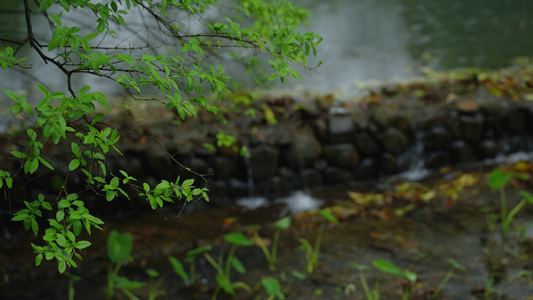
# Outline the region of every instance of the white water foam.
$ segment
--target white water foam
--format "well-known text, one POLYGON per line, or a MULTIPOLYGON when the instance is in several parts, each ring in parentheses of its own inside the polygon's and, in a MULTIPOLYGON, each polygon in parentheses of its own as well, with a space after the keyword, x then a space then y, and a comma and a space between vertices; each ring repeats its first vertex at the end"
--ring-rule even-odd
POLYGON ((286 209, 282 214, 286 213, 288 211, 293 214, 296 214, 302 212, 319 208, 323 204, 323 200, 317 199, 302 191, 297 191, 289 197, 280 198, 275 201, 278 203, 282 203, 286 205, 286 209))
POLYGON ((268 206, 268 202, 266 198, 262 197, 245 197, 247 198, 242 198, 236 201, 237 204, 241 207, 247 210, 253 210, 261 207, 265 207, 268 206))

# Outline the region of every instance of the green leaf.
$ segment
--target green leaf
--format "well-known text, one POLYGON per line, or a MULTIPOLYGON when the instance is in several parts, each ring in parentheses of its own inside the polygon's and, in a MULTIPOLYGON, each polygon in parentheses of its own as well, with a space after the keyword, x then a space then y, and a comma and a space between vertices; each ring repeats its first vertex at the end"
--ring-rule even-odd
POLYGON ((42 164, 51 170, 54 170, 54 168, 52 167, 50 163, 49 163, 41 157, 38 157, 38 159, 40 162, 42 164))
POLYGON ((31 175, 32 174, 38 169, 39 163, 38 159, 32 159, 34 160, 29 160, 26 162, 30 164, 29 165, 28 171, 31 175))
POLYGON ((21 112, 22 111, 22 107, 20 103, 16 102, 18 103, 14 103, 11 107, 9 112, 11 113, 9 114, 16 114, 21 112))
POLYGON ((3 89, 3 91, 7 96, 15 101, 19 101, 19 97, 15 92, 5 89, 3 89))
POLYGON ((507 173, 503 173, 500 169, 494 169, 488 176, 488 180, 490 188, 494 190, 498 190, 504 188, 508 183, 511 177, 511 174, 507 173))
POLYGON ((188 179, 184 181, 183 182, 181 186, 182 189, 187 189, 194 183, 194 179, 188 179))
POLYGON ((245 274, 246 272, 246 270, 243 264, 238 258, 233 256, 232 258, 231 256, 231 264, 234 269, 239 273, 241 274, 245 274))
POLYGON ((16 157, 19 158, 25 158, 27 157, 25 153, 18 151, 11 151, 11 154, 16 157))
MULTIPOLYGON (((57 30, 55 30, 54 33, 54 35, 50 41, 48 45, 48 51, 51 51, 58 47, 62 42, 65 38, 65 36, 57 30)), ((56 29, 58 29, 57 27, 56 29)))
POLYGON ((405 270, 403 272, 403 276, 408 279, 408 280, 412 282, 416 282, 417 280, 417 274, 411 271, 405 270))
POLYGON ((180 276, 185 283, 189 283, 190 281, 189 275, 187 273, 184 268, 182 263, 174 257, 170 256, 169 259, 174 270, 176 274, 180 276))
POLYGON ((42 0, 40 3, 40 10, 43 11, 51 7, 54 1, 55 0, 42 0))
POLYGON ((331 214, 328 210, 323 209, 319 211, 327 220, 337 225, 339 224, 339 223, 338 219, 331 214))
POLYGON ((452 258, 451 258, 447 260, 449 261, 448 262, 455 268, 459 270, 464 271, 465 269, 465 267, 457 262, 457 261, 452 258))
POLYGON ((67 247, 68 243, 67 245, 67 240, 62 234, 58 234, 56 238, 56 242, 59 246, 63 247, 67 247))
POLYGON ((526 191, 522 191, 524 190, 520 191, 520 195, 526 199, 530 204, 533 204, 533 195, 526 191))
POLYGON ((119 276, 110 273, 109 278, 115 282, 115 287, 117 288, 129 290, 137 289, 142 287, 146 284, 142 282, 129 280, 127 277, 119 276))
POLYGON ((151 269, 147 269, 146 272, 149 276, 150 277, 155 278, 160 276, 159 272, 155 271, 157 270, 151 269))
POLYGON ((84 50, 88 53, 90 53, 90 47, 89 43, 85 40, 81 40, 82 46, 84 50))
POLYGON ((58 270, 62 275, 65 272, 66 268, 66 261, 64 260, 59 260, 58 258, 58 270))
POLYGON ((30 211, 27 209, 22 209, 21 211, 17 212, 11 220, 12 221, 22 221, 28 219, 30 211))
POLYGON ((218 272, 216 276, 216 280, 219 286, 222 287, 225 292, 229 294, 234 294, 234 290, 230 280, 229 279, 224 273, 220 272, 218 272))
POLYGON ((87 241, 79 241, 74 244, 74 247, 81 250, 86 248, 90 246, 91 246, 91 242, 87 241))
POLYGON ((79 158, 80 157, 82 156, 82 153, 80 148, 78 144, 73 142, 72 144, 71 142, 71 148, 74 155, 79 158))
POLYGON ((5 180, 7 187, 11 189, 12 187, 13 179, 11 178, 5 178, 5 180))
POLYGON ((289 216, 287 216, 281 219, 276 222, 275 223, 275 227, 281 229, 286 229, 290 228, 291 224, 291 217, 289 216))
POLYGON ((118 263, 129 258, 131 255, 133 244, 132 236, 128 233, 121 234, 114 230, 109 234, 108 241, 108 256, 111 261, 115 263, 118 263))
POLYGON ((404 275, 402 270, 399 268, 394 264, 388 261, 384 260, 376 260, 372 263, 374 267, 383 272, 395 275, 402 276, 404 275))
POLYGON ((261 283, 265 290, 268 295, 275 296, 279 299, 285 299, 285 297, 283 293, 282 292, 281 286, 278 280, 278 279, 271 277, 264 277, 261 279, 261 283))
POLYGON ((80 160, 78 159, 73 159, 69 164, 69 171, 73 171, 77 169, 78 168, 80 164, 80 160))
POLYGON ((161 180, 163 181, 157 185, 155 189, 155 190, 159 190, 168 189, 170 186, 169 182, 165 180, 161 180))
POLYGON ((112 189, 115 189, 119 186, 120 180, 118 177, 115 177, 111 180, 110 185, 112 189))
POLYGON ((116 191, 107 191, 106 193, 106 197, 107 201, 111 201, 117 196, 118 192, 116 191))
POLYGON ((294 270, 290 273, 294 276, 294 277, 301 280, 305 280, 307 277, 304 273, 294 270))
POLYGON ((279 75, 279 73, 277 72, 272 74, 271 74, 268 79, 270 81, 272 81, 276 79, 279 75))
POLYGON ((35 266, 39 266, 41 263, 43 259, 43 255, 44 254, 40 253, 36 256, 35 261, 35 266))
POLYGON ((235 245, 242 246, 249 246, 253 244, 253 242, 248 238, 241 233, 240 233, 235 232, 231 233, 224 235, 224 239, 230 243, 235 245))
POLYGON ((30 217, 31 221, 31 227, 33 232, 37 237, 38 233, 39 227, 34 215, 33 215, 30 217))
POLYGON ((64 218, 65 215, 64 210, 58 210, 56 214, 56 220, 59 222, 61 222, 64 218))

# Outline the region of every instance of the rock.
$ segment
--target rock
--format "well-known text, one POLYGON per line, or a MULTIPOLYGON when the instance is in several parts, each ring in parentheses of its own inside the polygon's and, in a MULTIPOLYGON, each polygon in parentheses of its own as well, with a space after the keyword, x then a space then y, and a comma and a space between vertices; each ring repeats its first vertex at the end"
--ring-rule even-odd
POLYGON ((451 163, 456 164, 475 161, 475 158, 474 153, 472 148, 469 144, 462 140, 456 140, 451 144, 450 149, 451 159, 451 163))
POLYGON ((251 156, 250 160, 251 164, 253 178, 259 180, 267 178, 276 174, 278 167, 279 156, 279 152, 276 148, 264 145, 255 147, 251 151, 251 156))
POLYGON ((281 192, 281 179, 277 176, 273 176, 271 177, 270 177, 255 183, 253 187, 253 195, 258 195, 275 196, 280 194, 281 192))
POLYGON ((380 107, 375 110, 373 117, 373 119, 378 126, 383 129, 386 129, 392 126, 394 121, 395 115, 394 111, 390 109, 384 107, 380 107))
POLYGON ((525 132, 525 120, 524 120, 526 113, 525 109, 521 109, 516 105, 512 105, 505 116, 506 132, 511 135, 521 134, 525 132))
POLYGON ((359 164, 356 168, 354 172, 355 176, 355 179, 360 180, 367 180, 376 178, 378 175, 378 166, 376 160, 371 158, 364 158, 359 164))
POLYGON ((429 132, 427 132, 423 138, 423 144, 426 150, 442 150, 446 148, 451 140, 451 135, 444 126, 433 127, 429 132))
POLYGON ((328 163, 327 160, 323 159, 317 159, 313 164, 314 169, 315 169, 321 172, 326 171, 324 170, 328 167, 328 163))
POLYGON ((308 130, 302 133, 298 133, 294 135, 290 146, 286 151, 282 152, 283 162, 286 165, 292 168, 300 170, 307 166, 311 165, 321 156, 322 152, 322 145, 312 133, 310 130, 308 130))
POLYGON ((244 181, 239 180, 232 178, 227 183, 227 192, 229 197, 238 198, 240 198, 250 196, 250 187, 248 183, 244 181))
POLYGON ((380 166, 380 171, 385 175, 390 175, 398 173, 400 169, 397 157, 389 153, 384 153, 382 156, 380 166))
POLYGON ((229 179, 237 175, 239 171, 239 163, 237 157, 228 156, 224 156, 218 155, 213 160, 212 165, 214 173, 214 179, 229 179))
POLYGON ((209 180, 208 184, 209 192, 209 197, 215 199, 226 199, 229 195, 228 190, 228 186, 229 186, 227 182, 222 180, 209 180))
POLYGON ((312 123, 312 126, 315 133, 319 140, 325 142, 327 141, 328 133, 328 126, 326 120, 323 118, 319 118, 312 123))
POLYGON ((351 142, 353 137, 355 128, 351 118, 348 116, 330 116, 328 125, 328 139, 330 143, 346 143, 351 142))
POLYGON ((483 133, 484 117, 480 112, 472 116, 468 115, 460 115, 455 119, 451 121, 450 128, 453 135, 458 138, 464 140, 468 142, 475 142, 479 141, 483 133))
POLYGON ((292 169, 285 167, 281 167, 278 172, 281 182, 281 191, 284 192, 290 192, 298 189, 302 189, 303 188, 303 184, 301 180, 301 176, 296 172, 292 169))
POLYGON ((449 154, 445 151, 438 151, 430 153, 425 161, 425 167, 428 169, 437 169, 441 167, 445 166, 449 164, 449 154))
POLYGON ((413 120, 415 130, 420 131, 428 131, 434 128, 434 127, 443 126, 448 116, 447 112, 443 109, 438 107, 428 107, 427 111, 413 120))
POLYGON ((325 146, 324 151, 324 156, 329 163, 331 165, 339 167, 346 169, 350 169, 354 168, 357 164, 359 159, 359 156, 355 148, 352 144, 336 144, 330 145, 325 146))
POLYGON ((383 141, 383 146, 385 150, 393 154, 401 154, 407 149, 408 145, 408 140, 406 136, 399 130, 396 128, 392 127, 387 129, 384 136, 383 141))
POLYGON ((350 182, 353 180, 353 175, 348 171, 341 169, 337 167, 329 167, 325 170, 324 175, 324 182, 327 184, 342 184, 350 182))
POLYGON ((291 142, 292 138, 290 129, 287 125, 278 124, 262 128, 261 129, 259 134, 261 135, 263 140, 265 140, 267 144, 272 146, 279 147, 289 146, 291 142))
POLYGON ((365 132, 361 132, 361 133, 356 134, 355 141, 356 144, 358 149, 364 154, 368 155, 372 155, 376 154, 380 151, 380 147, 379 145, 369 133, 365 132))
POLYGON ((306 190, 319 188, 322 186, 323 182, 323 178, 322 173, 318 171, 313 169, 305 169, 302 173, 301 175, 303 179, 304 187, 306 190))
POLYGON ((483 140, 478 146, 478 151, 482 159, 492 158, 496 157, 499 152, 499 144, 496 140, 492 140, 488 139, 487 140, 483 140))

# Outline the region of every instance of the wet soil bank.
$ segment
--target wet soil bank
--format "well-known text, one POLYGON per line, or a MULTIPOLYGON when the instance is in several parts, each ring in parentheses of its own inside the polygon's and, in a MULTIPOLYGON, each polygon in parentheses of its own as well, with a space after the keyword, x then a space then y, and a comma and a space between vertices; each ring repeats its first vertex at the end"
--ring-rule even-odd
MULTIPOLYGON (((500 212, 499 192, 489 190, 484 173, 444 170, 440 179, 422 183, 398 181, 382 181, 382 191, 370 193, 359 192, 349 187, 320 190, 311 195, 316 199, 321 199, 325 208, 340 220, 339 226, 325 222, 315 210, 292 214, 292 227, 282 232, 275 272, 269 269, 260 248, 256 246, 240 247, 235 253, 246 268, 246 275, 232 272, 232 280, 244 282, 252 287, 264 277, 278 278, 286 290, 285 299, 366 299, 361 282, 361 275, 351 263, 370 266, 363 274, 371 289, 377 281, 381 299, 400 299, 402 288, 408 286, 411 290, 410 299, 430 299, 436 288, 451 269, 453 274, 436 299, 526 299, 533 295, 533 279, 530 272, 533 265, 533 206, 526 206, 518 215, 509 233, 502 237, 497 216, 500 212), (320 249, 318 264, 313 273, 300 280, 290 274, 295 271, 305 274, 306 255, 296 237, 304 238, 314 244, 320 224, 326 224, 320 249), (418 275, 417 282, 410 283, 405 279, 381 272, 372 267, 372 262, 378 259, 387 260, 418 275), (453 269, 448 261, 450 257, 462 265, 464 270, 453 269)), ((274 235, 273 222, 282 217, 286 207, 281 204, 249 210, 234 206, 191 212, 176 218, 176 210, 168 210, 119 221, 108 221, 103 232, 94 232, 92 245, 84 254, 84 261, 79 263, 79 269, 68 270, 82 279, 73 283, 77 299, 103 299, 109 263, 106 251, 106 239, 112 229, 132 233, 134 240, 134 261, 123 265, 120 273, 134 280, 149 282, 145 269, 154 269, 166 276, 160 288, 167 294, 156 299, 211 299, 216 286, 215 271, 203 257, 195 260, 196 280, 195 285, 187 285, 172 270, 168 257, 173 256, 183 261, 187 251, 212 243, 214 247, 210 254, 216 258, 221 253, 228 254, 229 245, 221 237, 228 232, 241 232, 248 236, 252 235, 249 225, 261 225, 260 236, 271 240, 274 235)), ((3 276, 1 284, 1 299, 67 299, 69 278, 58 275, 55 263, 46 262, 38 268, 34 268, 29 242, 40 243, 28 234, 21 233, 14 236, 2 238, 0 264, 3 276)), ((531 190, 531 176, 524 180, 513 180, 506 193, 510 209, 521 199, 518 190, 531 190)), ((217 299, 253 299, 262 292, 252 295, 238 289, 236 294, 231 296, 220 293, 217 299)), ((506 169, 531 175, 531 164, 520 163, 506 169)), ((148 299, 148 288, 142 288, 133 292, 142 299, 148 299)), ((122 292, 117 291, 117 299, 128 299, 122 292)))

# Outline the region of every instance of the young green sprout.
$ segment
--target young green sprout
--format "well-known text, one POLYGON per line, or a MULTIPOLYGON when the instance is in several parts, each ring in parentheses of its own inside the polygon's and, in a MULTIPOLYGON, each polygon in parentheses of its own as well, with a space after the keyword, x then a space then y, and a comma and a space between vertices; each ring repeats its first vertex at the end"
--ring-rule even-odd
POLYGON ((369 267, 365 265, 361 265, 354 262, 353 261, 350 265, 355 268, 359 271, 359 276, 361 284, 363 287, 367 300, 377 300, 379 299, 379 295, 378 288, 379 283, 377 280, 372 291, 370 290, 365 278, 364 271, 368 271, 370 269, 369 267))
POLYGON ((443 279, 440 283, 435 290, 433 294, 433 298, 437 298, 438 296, 441 292, 443 288, 446 284, 449 279, 453 274, 454 269, 456 269, 460 271, 464 271, 465 267, 460 264, 456 261, 451 258, 447 261, 451 264, 451 266, 443 279))
MULTIPOLYGON (((407 270, 402 270, 391 262, 384 260, 373 260, 373 266, 379 270, 383 272, 395 275, 401 277, 405 278, 411 283, 417 281, 417 276, 414 272, 407 270)), ((402 292, 402 299, 408 299, 410 292, 410 285, 404 285, 402 292)))
POLYGON ((291 217, 287 216, 275 222, 276 230, 274 236, 270 252, 264 242, 259 235, 258 231, 254 229, 253 235, 254 233, 254 239, 255 243, 259 246, 265 256, 271 271, 276 271, 275 264, 277 256, 277 251, 279 240, 281 230, 285 230, 291 227, 291 217))

